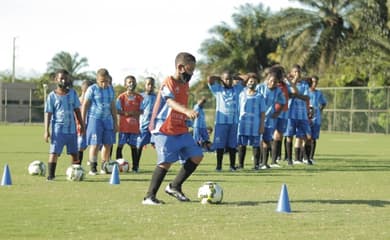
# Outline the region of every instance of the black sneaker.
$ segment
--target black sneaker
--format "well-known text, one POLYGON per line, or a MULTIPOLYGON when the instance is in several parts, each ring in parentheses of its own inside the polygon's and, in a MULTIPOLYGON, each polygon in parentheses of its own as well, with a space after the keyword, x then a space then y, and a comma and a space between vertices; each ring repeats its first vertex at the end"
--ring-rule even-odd
POLYGON ((47 177, 47 181, 54 181, 55 179, 55 177, 49 176, 47 177))
POLYGON ((160 205, 164 204, 164 202, 154 197, 145 197, 142 202, 143 205, 160 205))
POLYGON ((178 190, 171 187, 171 183, 170 185, 169 183, 165 189, 165 192, 171 196, 175 197, 178 200, 184 202, 189 202, 190 200, 191 199, 187 198, 181 190, 178 190))

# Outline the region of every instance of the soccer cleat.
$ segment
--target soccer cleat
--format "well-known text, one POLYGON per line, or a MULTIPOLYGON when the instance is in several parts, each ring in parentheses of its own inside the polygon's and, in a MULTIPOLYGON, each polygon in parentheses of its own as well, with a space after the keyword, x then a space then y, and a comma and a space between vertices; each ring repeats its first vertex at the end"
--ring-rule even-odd
POLYGON ((142 204, 145 205, 160 205, 164 204, 164 202, 154 197, 147 197, 143 199, 142 204))
POLYGON ((220 168, 216 168, 215 171, 217 172, 221 172, 223 170, 220 168))
POLYGON ((107 174, 108 173, 104 170, 102 168, 100 171, 100 174, 105 175, 103 174, 107 174))
POLYGON ((190 200, 191 199, 187 198, 181 190, 178 190, 171 187, 171 183, 170 185, 169 183, 165 189, 165 192, 171 196, 175 197, 178 200, 184 202, 189 202, 190 200))
POLYGON ((313 165, 314 164, 312 160, 310 159, 308 159, 307 162, 308 165, 313 165))
POLYGON ((235 167, 230 167, 230 172, 236 172, 237 170, 237 168, 235 167))
POLYGON ((274 163, 275 164, 271 164, 270 167, 273 168, 278 168, 282 167, 278 164, 274 163))
POLYGON ((298 160, 294 160, 293 163, 297 165, 303 164, 303 162, 298 160))
POLYGON ((98 172, 96 171, 90 170, 88 174, 93 176, 98 175, 98 172))
POLYGON ((261 168, 262 169, 267 169, 271 168, 269 165, 265 164, 266 165, 262 165, 261 168))
POLYGON ((46 180, 50 182, 55 180, 55 177, 48 176, 47 178, 48 179, 46 180))

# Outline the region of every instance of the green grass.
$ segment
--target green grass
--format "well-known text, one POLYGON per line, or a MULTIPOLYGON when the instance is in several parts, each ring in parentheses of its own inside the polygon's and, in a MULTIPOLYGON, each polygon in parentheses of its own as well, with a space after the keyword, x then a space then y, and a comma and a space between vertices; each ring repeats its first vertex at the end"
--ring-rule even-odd
MULTIPOLYGON (((167 203, 162 206, 142 206, 141 201, 147 189, 155 161, 155 152, 149 147, 144 153, 141 163, 141 173, 137 174, 128 173, 120 175, 121 185, 109 185, 109 175, 90 176, 83 182, 70 182, 65 180, 65 171, 71 162, 66 154, 60 157, 57 169, 57 178, 55 182, 46 182, 45 178, 27 175, 27 165, 35 159, 47 162, 49 145, 43 141, 43 126, 0 125, 0 159, 1 175, 6 162, 10 166, 13 186, 0 187, 0 239, 390 239, 390 160, 389 136, 381 135, 347 134, 334 134, 322 133, 318 146, 316 166, 297 166, 252 173, 250 160, 251 152, 247 154, 246 170, 234 173, 228 172, 227 155, 224 160, 224 171, 220 173, 215 172, 215 156, 207 153, 202 164, 191 178, 184 184, 184 190, 193 201, 189 203, 181 203, 165 194, 162 190, 178 171, 179 165, 175 165, 168 174, 157 196, 167 203), (204 181, 217 181, 224 189, 224 202, 219 205, 201 205, 196 198, 197 190, 204 181), (292 213, 287 214, 275 212, 281 188, 283 183, 287 184, 292 213)), ((123 153, 127 156, 131 155, 127 147, 123 153)))

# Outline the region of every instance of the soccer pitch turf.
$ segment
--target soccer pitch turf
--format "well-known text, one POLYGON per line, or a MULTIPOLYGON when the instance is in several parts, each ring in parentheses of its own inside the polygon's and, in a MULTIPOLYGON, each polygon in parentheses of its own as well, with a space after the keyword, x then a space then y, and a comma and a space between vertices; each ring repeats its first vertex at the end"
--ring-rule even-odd
MULTIPOLYGON (((47 182, 44 177, 30 176, 27 171, 28 164, 35 160, 40 160, 47 164, 49 145, 43 141, 43 125, 0 125, 0 167, 2 175, 4 166, 8 164, 12 180, 12 186, 0 186, 0 239, 390 239, 390 159, 389 136, 383 135, 322 133, 317 146, 316 164, 312 166, 300 165, 289 167, 284 163, 280 169, 263 170, 256 172, 252 171, 251 148, 247 152, 245 169, 235 172, 228 172, 228 155, 224 156, 223 172, 215 172, 215 154, 206 153, 202 164, 183 186, 183 190, 192 201, 185 203, 181 203, 164 193, 164 189, 168 182, 173 179, 180 167, 178 163, 174 165, 166 177, 158 193, 158 198, 165 201, 165 206, 142 206, 141 202, 147 189, 155 163, 155 151, 149 146, 144 152, 140 163, 141 173, 120 173, 120 185, 109 185, 110 175, 87 176, 84 182, 71 182, 66 180, 65 171, 70 164, 70 158, 64 153, 59 159, 56 182, 47 182), (222 204, 214 205, 201 205, 196 195, 199 187, 206 181, 213 181, 219 183, 225 192, 222 204), (292 213, 278 213, 276 209, 282 185, 286 183, 292 213)), ((130 161, 130 151, 128 147, 124 149, 124 157, 130 161)), ((85 159, 82 167, 88 170, 85 159)))

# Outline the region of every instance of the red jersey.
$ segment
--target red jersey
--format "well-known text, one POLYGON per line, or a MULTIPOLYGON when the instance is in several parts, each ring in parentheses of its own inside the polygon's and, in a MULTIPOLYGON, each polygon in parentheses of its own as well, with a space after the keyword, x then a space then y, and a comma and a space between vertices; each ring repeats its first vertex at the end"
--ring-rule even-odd
MULTIPOLYGON (((117 99, 116 104, 117 109, 125 112, 134 111, 140 112, 140 109, 143 98, 140 94, 136 93, 133 93, 135 94, 129 96, 126 91, 125 93, 120 94, 117 99)), ((120 115, 119 120, 119 132, 126 133, 133 133, 137 134, 140 132, 139 129, 139 114, 136 115, 138 116, 128 116, 120 115)))
POLYGON ((157 131, 167 135, 178 135, 188 133, 188 128, 186 123, 187 117, 184 113, 177 112, 168 106, 166 100, 170 98, 176 102, 186 107, 187 107, 188 103, 189 88, 189 84, 174 80, 173 77, 168 77, 163 82, 158 94, 155 105, 154 105, 150 128, 153 131, 157 131))

